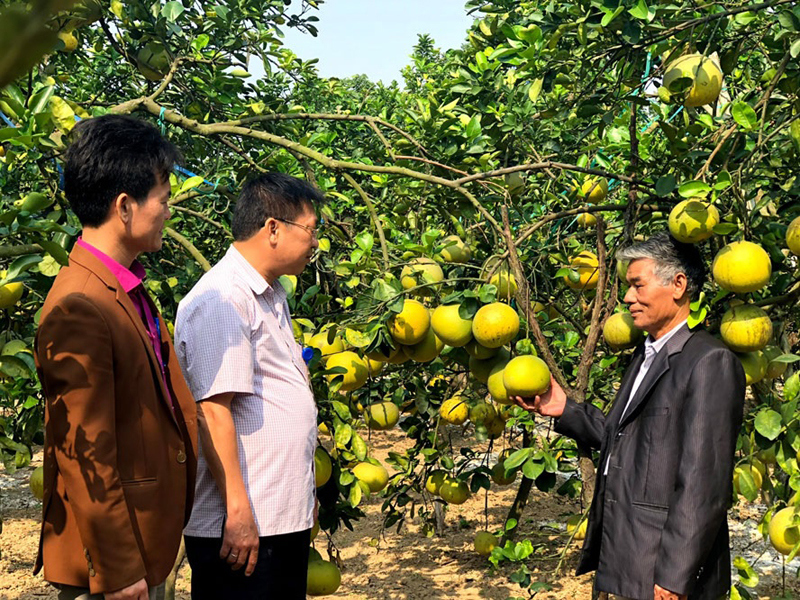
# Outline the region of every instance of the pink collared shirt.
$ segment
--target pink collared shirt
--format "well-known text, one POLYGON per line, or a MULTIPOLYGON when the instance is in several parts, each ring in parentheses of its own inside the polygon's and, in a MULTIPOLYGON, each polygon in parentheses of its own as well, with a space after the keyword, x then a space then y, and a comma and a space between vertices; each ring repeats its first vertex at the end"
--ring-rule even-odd
POLYGON ((158 317, 154 315, 147 300, 143 284, 146 273, 144 267, 135 259, 130 269, 125 267, 92 245, 79 238, 76 243, 96 256, 111 272, 119 282, 123 289, 127 293, 144 324, 148 337, 155 352, 159 365, 170 405, 174 407, 174 403, 167 384, 165 368, 161 350, 160 329, 158 317))

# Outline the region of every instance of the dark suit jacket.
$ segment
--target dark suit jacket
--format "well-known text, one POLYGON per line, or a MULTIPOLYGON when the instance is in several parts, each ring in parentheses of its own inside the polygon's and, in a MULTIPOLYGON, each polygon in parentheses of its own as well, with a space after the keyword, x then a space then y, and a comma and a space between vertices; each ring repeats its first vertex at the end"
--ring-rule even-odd
POLYGON ((142 321, 131 300, 108 269, 90 252, 76 245, 71 254, 69 265, 60 271, 42 309, 35 350, 45 401, 44 485, 43 520, 36 572, 44 565, 44 576, 47 581, 87 588, 93 593, 117 590, 144 578, 151 587, 164 581, 173 566, 192 504, 196 467, 196 406, 183 378, 165 325, 161 327, 162 356, 166 364, 167 384, 176 408, 171 408, 157 359, 142 321))
POLYGON ((731 498, 735 444, 742 420, 746 378, 739 360, 725 345, 702 330, 693 332, 683 325, 657 354, 621 422, 620 418, 644 355, 644 343, 636 349, 608 417, 589 403, 577 404, 569 399, 563 415, 556 422, 556 430, 600 451, 596 484, 578 574, 597 569, 596 585, 599 590, 637 599, 652 599, 654 583, 676 593, 716 600, 730 588, 730 557, 726 514, 731 498), (611 459, 607 477, 603 473, 607 459, 611 459))

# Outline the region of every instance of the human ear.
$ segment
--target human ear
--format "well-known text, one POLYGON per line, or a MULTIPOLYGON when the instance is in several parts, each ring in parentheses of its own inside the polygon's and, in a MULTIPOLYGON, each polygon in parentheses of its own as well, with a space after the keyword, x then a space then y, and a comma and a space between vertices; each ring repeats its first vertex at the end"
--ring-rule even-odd
POLYGON ((673 295, 676 300, 680 299, 686 294, 688 286, 688 279, 684 273, 678 273, 675 277, 673 281, 674 290, 673 295))
POLYGON ((123 223, 128 224, 130 223, 132 216, 132 207, 133 199, 128 194, 123 192, 118 195, 114 200, 112 204, 112 211, 116 212, 117 216, 123 223))

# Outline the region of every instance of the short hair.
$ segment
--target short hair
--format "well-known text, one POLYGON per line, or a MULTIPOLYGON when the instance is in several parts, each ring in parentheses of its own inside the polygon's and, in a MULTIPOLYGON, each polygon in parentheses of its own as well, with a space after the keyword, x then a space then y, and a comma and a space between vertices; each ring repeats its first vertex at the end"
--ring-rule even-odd
POLYGON ((67 150, 64 171, 65 194, 73 211, 84 226, 97 227, 105 222, 114 199, 121 193, 127 193, 137 202, 144 202, 152 189, 159 183, 167 181, 175 165, 182 161, 181 153, 173 144, 164 138, 156 127, 144 121, 126 115, 107 115, 80 121, 73 129, 74 140, 67 150))
POLYGON ((618 252, 616 258, 623 261, 630 261, 638 259, 651 259, 655 262, 654 273, 660 280, 663 285, 667 285, 679 273, 684 273, 687 278, 687 293, 690 299, 699 293, 706 279, 706 268, 700 252, 694 244, 680 242, 665 232, 661 232, 640 243, 635 244, 618 252))
POLYGON ((324 197, 320 191, 305 181, 282 173, 274 172, 260 175, 245 184, 237 200, 233 213, 231 229, 235 241, 245 241, 257 233, 269 218, 291 222, 307 210, 314 211, 316 206, 324 202, 324 197))

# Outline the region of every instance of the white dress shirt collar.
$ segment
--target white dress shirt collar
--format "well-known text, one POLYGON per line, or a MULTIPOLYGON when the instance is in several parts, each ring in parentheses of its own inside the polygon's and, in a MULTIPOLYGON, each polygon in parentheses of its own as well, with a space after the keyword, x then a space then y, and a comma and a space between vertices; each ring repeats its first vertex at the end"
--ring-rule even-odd
POLYGON ((667 344, 668 340, 676 334, 680 328, 687 324, 688 318, 682 321, 659 339, 655 340, 652 335, 648 335, 645 341, 645 351, 650 346, 657 353, 667 344))

